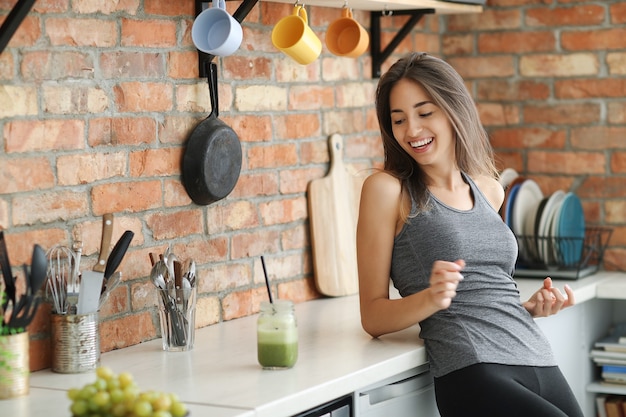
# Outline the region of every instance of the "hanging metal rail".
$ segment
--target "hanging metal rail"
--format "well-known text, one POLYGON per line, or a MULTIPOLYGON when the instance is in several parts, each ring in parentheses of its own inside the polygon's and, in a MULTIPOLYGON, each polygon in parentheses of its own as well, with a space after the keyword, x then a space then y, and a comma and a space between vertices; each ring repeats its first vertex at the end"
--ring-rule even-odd
POLYGON ((10 12, 0 28, 0 54, 2 53, 17 29, 31 9, 36 0, 18 0, 10 12))

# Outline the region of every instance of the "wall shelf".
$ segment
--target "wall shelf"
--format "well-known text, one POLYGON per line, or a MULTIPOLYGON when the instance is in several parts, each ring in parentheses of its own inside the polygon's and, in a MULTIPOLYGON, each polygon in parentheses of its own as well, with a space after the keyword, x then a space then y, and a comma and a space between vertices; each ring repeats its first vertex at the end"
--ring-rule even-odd
MULTIPOLYGON (((485 0, 465 0, 465 2, 458 2, 435 0, 299 0, 299 3, 305 6, 312 6, 336 8, 342 8, 346 5, 354 10, 361 10, 370 11, 371 18, 370 39, 370 47, 372 58, 372 78, 380 77, 382 64, 391 54, 400 43, 411 31, 423 16, 427 14, 447 14, 482 13, 485 0), (410 15, 410 18, 386 47, 382 50, 381 45, 380 19, 392 15, 410 15)), ((232 16, 241 23, 256 4, 258 0, 244 0, 232 16)), ((203 78, 208 76, 208 65, 213 60, 214 56, 198 51, 199 57, 199 76, 203 78)), ((196 15, 200 14, 211 3, 200 0, 195 0, 195 7, 196 15)), ((268 0, 274 2, 295 4, 295 0, 268 0)))

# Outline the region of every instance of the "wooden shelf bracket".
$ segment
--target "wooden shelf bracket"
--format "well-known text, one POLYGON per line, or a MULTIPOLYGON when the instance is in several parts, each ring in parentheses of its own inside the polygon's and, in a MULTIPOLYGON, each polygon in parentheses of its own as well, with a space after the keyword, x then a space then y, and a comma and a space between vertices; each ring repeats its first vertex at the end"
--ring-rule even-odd
POLYGON ((370 33, 371 32, 370 46, 372 61, 372 78, 379 78, 381 75, 381 68, 382 64, 392 53, 402 41, 412 30, 425 14, 435 14, 435 9, 418 9, 414 10, 380 11, 371 11, 370 33), (410 15, 410 18, 396 34, 389 44, 384 49, 381 49, 381 27, 380 22, 382 17, 388 17, 393 14, 398 15, 410 15))

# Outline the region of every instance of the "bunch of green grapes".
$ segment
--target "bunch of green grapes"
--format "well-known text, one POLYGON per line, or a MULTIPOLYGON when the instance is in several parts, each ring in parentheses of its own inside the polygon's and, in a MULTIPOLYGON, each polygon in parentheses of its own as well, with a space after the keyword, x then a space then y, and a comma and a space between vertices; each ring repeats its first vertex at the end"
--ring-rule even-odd
POLYGON ((152 391, 141 392, 130 373, 124 372, 117 375, 108 367, 98 367, 96 371, 96 381, 79 389, 75 388, 68 391, 68 396, 71 401, 70 411, 74 417, 183 417, 187 415, 187 408, 175 394, 152 391))

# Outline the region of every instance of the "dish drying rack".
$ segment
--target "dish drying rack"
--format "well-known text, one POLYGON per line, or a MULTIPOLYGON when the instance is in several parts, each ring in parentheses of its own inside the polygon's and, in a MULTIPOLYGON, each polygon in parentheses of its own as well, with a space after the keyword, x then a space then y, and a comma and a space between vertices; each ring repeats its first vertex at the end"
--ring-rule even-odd
POLYGON ((592 274, 598 271, 602 263, 605 250, 612 234, 612 229, 604 227, 587 227, 583 238, 543 236, 517 235, 517 239, 520 250, 514 277, 525 278, 544 278, 548 276, 558 279, 570 279, 575 280, 592 274))

